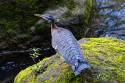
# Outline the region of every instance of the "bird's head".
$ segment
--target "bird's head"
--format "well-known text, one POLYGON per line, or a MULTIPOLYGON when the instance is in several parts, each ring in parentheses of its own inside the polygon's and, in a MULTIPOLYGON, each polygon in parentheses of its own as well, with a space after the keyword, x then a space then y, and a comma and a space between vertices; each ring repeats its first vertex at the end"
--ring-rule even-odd
POLYGON ((41 18, 49 23, 55 22, 54 21, 54 17, 50 14, 33 14, 36 16, 41 18))

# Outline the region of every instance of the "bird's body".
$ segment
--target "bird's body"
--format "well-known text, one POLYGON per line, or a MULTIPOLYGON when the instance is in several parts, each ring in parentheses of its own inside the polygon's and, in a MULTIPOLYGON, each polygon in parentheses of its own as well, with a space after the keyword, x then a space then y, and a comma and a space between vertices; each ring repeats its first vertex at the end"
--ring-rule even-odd
POLYGON ((51 27, 52 42, 52 46, 55 50, 63 59, 65 61, 71 66, 73 70, 75 75, 81 74, 79 73, 84 69, 89 69, 90 67, 89 65, 85 60, 83 56, 82 52, 78 43, 77 42, 77 41, 73 35, 69 30, 56 26, 56 25, 52 20, 51 27))
POLYGON ((75 74, 78 75, 82 70, 86 68, 90 68, 90 67, 84 59, 84 58, 79 45, 77 42, 77 41, 73 35, 69 30, 62 28, 58 27, 60 28, 56 28, 52 29, 54 28, 51 29, 52 37, 52 45, 55 50, 63 59, 65 61, 71 66, 75 74))

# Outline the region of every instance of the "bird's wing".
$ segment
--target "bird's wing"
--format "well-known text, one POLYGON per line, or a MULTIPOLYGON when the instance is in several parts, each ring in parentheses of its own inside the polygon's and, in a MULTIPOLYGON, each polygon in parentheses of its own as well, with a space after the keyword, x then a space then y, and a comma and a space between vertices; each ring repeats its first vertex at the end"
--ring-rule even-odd
POLYGON ((62 57, 68 64, 76 66, 75 65, 75 63, 79 62, 77 61, 80 60, 84 61, 84 60, 80 47, 77 42, 77 41, 73 35, 70 31, 66 29, 60 28, 54 35, 53 33, 52 40, 52 45, 53 47, 59 55, 63 56, 62 57))

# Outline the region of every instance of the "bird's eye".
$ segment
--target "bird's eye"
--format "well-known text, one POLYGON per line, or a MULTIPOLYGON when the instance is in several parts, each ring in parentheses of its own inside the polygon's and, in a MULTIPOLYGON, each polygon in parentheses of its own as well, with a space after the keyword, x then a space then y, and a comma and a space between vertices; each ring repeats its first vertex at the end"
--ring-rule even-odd
POLYGON ((51 20, 48 20, 48 23, 51 23, 51 20))

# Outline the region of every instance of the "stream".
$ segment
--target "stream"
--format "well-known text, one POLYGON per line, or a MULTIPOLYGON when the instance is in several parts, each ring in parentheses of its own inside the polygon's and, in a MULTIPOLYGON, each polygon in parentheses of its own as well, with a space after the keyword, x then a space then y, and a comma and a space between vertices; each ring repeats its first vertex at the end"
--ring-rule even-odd
POLYGON ((93 3, 93 8, 91 22, 89 28, 90 26, 90 31, 89 36, 94 37, 115 37, 119 39, 125 40, 125 0, 95 0, 93 1, 94 5, 93 3))
MULTIPOLYGON (((89 29, 87 33, 87 37, 117 37, 117 38, 125 40, 125 0, 93 0, 93 8, 90 21, 89 27, 88 27, 89 29)), ((19 56, 16 55, 10 58, 6 59, 2 58, 1 56, 3 53, 0 54, 0 61, 1 59, 0 68, 0 83, 13 83, 13 81, 16 75, 23 69, 24 69, 29 66, 34 64, 33 60, 32 59, 29 55, 30 51, 26 50, 21 50, 23 51, 10 51, 10 53, 13 55, 17 53, 19 53, 19 56)), ((46 48, 48 49, 40 50, 41 55, 42 54, 36 61, 42 60, 45 56, 43 55, 47 55, 50 56, 55 53, 52 49, 50 49, 51 47, 46 48)), ((8 53, 9 51, 7 52, 4 53, 8 53)))
MULTIPOLYGON (((14 51, 8 51, 1 53, 0 54, 0 83, 13 83, 15 77, 19 72, 27 67, 32 65, 35 64, 35 63, 32 58, 31 59, 30 53, 33 53, 33 49, 27 49, 29 50, 14 51), (7 58, 7 59, 5 58, 6 56, 7 58)), ((49 48, 40 49, 39 47, 39 53, 40 53, 39 57, 35 59, 37 63, 38 62, 40 62, 38 61, 43 59, 43 58, 51 56, 52 54, 56 54, 55 53, 51 47, 47 47, 49 48)))

